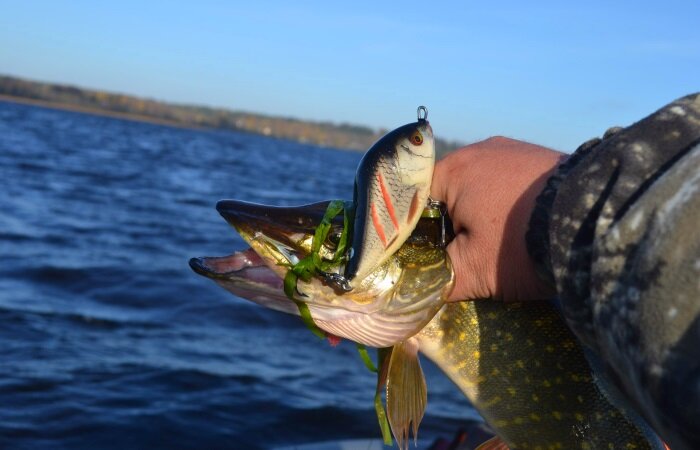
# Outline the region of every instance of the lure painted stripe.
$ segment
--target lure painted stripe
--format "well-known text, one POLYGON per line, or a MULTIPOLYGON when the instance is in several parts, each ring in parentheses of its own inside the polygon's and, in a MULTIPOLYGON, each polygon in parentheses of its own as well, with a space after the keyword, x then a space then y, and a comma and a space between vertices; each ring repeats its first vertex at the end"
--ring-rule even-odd
POLYGON ((420 206, 419 192, 416 190, 413 195, 408 215, 407 224, 413 223, 416 218, 416 212, 424 210, 420 206))
POLYGON ((376 208, 375 203, 371 203, 371 211, 372 221, 376 231, 385 248, 388 246, 387 240, 385 235, 384 228, 382 224, 376 208))
POLYGON ((399 229, 399 225, 391 198, 391 196, 385 184, 384 178, 381 172, 377 171, 377 180, 381 190, 383 198, 385 204, 390 217, 395 229, 397 230, 399 229))

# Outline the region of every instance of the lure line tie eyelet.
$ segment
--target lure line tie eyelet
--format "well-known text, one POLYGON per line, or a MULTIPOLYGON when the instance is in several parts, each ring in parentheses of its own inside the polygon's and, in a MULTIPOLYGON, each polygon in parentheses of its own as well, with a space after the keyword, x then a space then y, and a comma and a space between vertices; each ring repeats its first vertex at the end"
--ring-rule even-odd
POLYGON ((419 122, 422 121, 427 121, 428 113, 427 107, 420 105, 417 109, 417 118, 419 122))

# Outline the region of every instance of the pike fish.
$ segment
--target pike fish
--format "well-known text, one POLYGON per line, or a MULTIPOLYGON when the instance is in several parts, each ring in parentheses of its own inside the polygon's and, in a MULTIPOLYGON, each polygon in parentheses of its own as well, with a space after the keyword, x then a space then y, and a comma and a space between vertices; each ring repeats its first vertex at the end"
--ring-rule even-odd
POLYGON ((353 203, 355 211, 354 229, 352 235, 350 256, 342 276, 332 274, 327 280, 344 291, 352 290, 355 280, 362 280, 380 266, 398 249, 415 227, 428 200, 435 159, 435 147, 432 129, 427 119, 427 108, 420 106, 418 110, 418 121, 398 128, 385 135, 366 152, 357 168, 353 203))
MULTIPOLYGON (((587 360, 581 347, 564 323, 555 307, 546 301, 517 304, 483 301, 444 304, 444 300, 453 282, 453 271, 444 248, 444 231, 437 219, 423 218, 398 250, 360 281, 351 292, 342 294, 315 279, 307 283, 300 281, 298 289, 307 296, 310 311, 317 325, 326 332, 377 347, 395 346, 382 366, 389 422, 400 447, 406 445, 410 428, 415 437, 427 400, 426 386, 418 359, 419 351, 437 364, 467 397, 497 434, 497 441, 489 441, 484 448, 557 449, 664 449, 663 444, 642 420, 607 391, 587 360)), ((314 229, 323 217, 327 203, 296 207, 269 207, 236 201, 221 201, 216 208, 252 247, 248 250, 223 257, 194 258, 189 262, 194 271, 213 280, 234 294, 269 308, 298 315, 299 309, 283 292, 282 280, 286 267, 309 254, 314 229)), ((335 219, 329 239, 323 245, 322 252, 332 254, 343 225, 335 219)))

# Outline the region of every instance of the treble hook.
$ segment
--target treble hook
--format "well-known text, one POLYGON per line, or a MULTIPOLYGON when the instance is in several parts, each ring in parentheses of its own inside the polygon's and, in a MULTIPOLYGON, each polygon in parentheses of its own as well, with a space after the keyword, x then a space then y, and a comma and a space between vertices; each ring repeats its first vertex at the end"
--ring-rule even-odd
POLYGON ((417 109, 417 115, 418 121, 427 121, 428 113, 428 111, 426 107, 421 105, 417 109))

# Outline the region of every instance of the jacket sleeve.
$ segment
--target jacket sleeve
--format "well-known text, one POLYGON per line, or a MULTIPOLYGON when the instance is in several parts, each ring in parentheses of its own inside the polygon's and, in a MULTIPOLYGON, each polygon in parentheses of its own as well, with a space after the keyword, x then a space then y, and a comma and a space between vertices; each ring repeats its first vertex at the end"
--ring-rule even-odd
POLYGON ((627 128, 610 130, 604 137, 584 143, 557 171, 538 198, 527 237, 528 249, 538 265, 540 274, 556 285, 563 313, 569 325, 582 342, 603 360, 611 378, 670 444, 679 448, 700 448, 700 95, 694 94, 680 99, 627 128))

